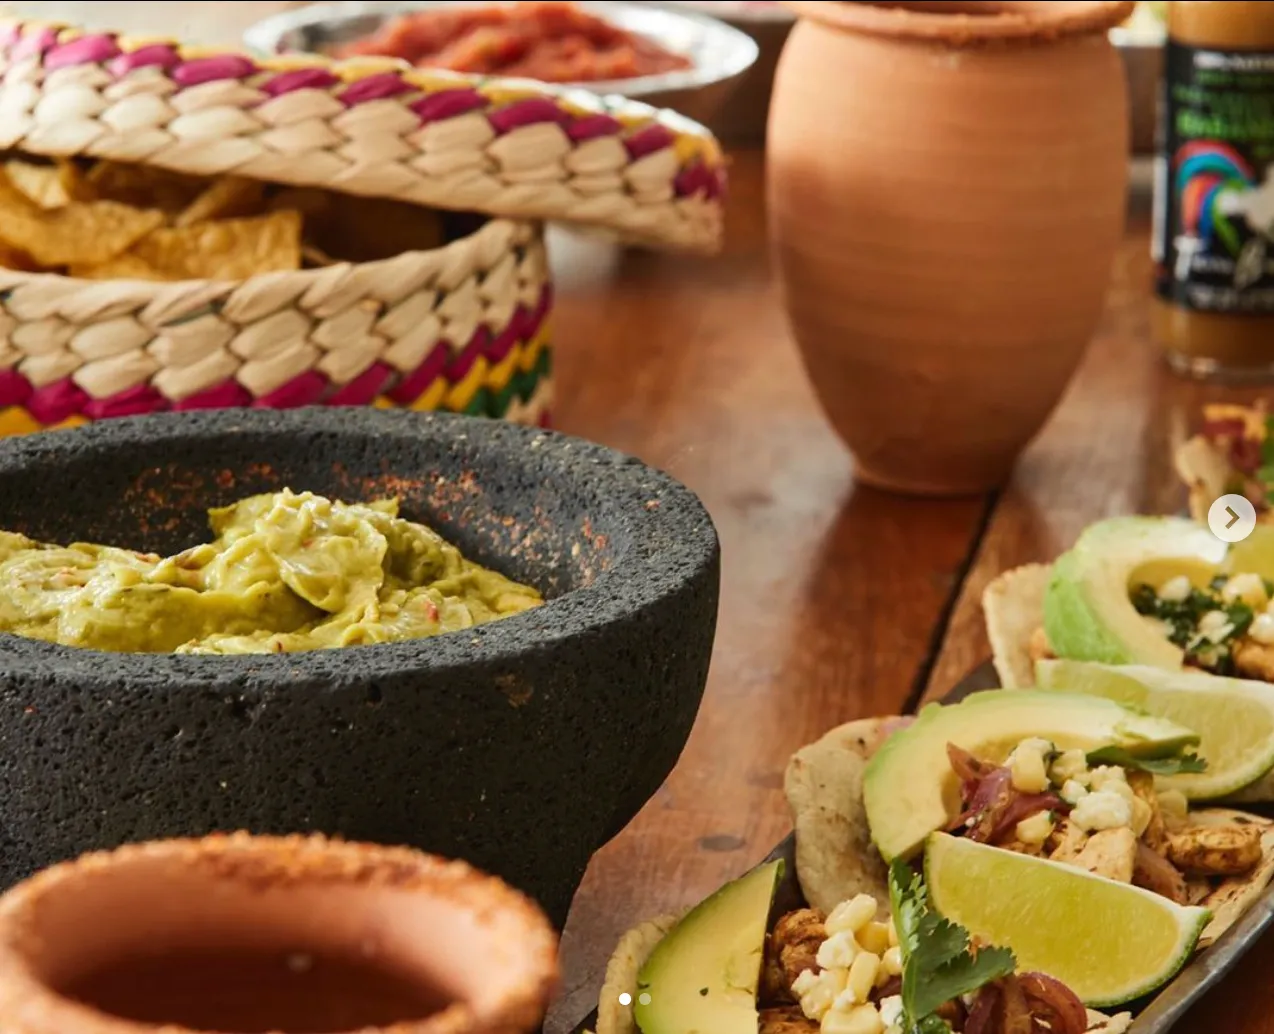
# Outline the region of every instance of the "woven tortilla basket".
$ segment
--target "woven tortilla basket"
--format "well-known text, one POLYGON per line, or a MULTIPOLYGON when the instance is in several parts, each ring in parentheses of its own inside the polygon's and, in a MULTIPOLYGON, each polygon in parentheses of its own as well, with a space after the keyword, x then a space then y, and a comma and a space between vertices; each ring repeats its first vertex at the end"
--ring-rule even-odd
POLYGON ((724 161, 716 141, 699 125, 635 102, 531 83, 416 70, 395 59, 328 60, 314 55, 268 57, 0 18, 0 148, 49 157, 80 156, 141 163, 195 175, 229 174, 490 216, 476 232, 437 248, 403 253, 387 260, 260 275, 239 281, 86 280, 0 269, 0 435, 27 433, 138 413, 238 406, 370 405, 388 408, 441 409, 545 424, 552 390, 548 319, 553 299, 542 221, 559 220, 608 229, 634 243, 710 254, 721 246, 724 161))

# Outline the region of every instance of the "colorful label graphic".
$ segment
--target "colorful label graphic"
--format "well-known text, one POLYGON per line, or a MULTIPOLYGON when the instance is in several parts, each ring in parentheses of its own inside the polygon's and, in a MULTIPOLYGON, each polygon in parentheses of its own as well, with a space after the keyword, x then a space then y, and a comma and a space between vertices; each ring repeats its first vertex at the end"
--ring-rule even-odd
POLYGON ((1155 252, 1159 296, 1194 310, 1235 313, 1274 313, 1274 53, 1204 50, 1168 43, 1155 216, 1155 252))

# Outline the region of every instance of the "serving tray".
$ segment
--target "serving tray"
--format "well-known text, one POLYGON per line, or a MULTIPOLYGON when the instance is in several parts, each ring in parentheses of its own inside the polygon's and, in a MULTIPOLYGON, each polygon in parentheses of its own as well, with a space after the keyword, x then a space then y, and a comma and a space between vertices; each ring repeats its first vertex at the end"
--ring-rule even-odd
MULTIPOLYGON (((1173 981, 1156 994, 1109 1012, 1132 1012, 1135 1018, 1127 1034, 1166 1034, 1203 995, 1223 978, 1254 945, 1274 920, 1274 883, 1234 926, 1193 962, 1186 966, 1173 981)), ((796 875, 793 835, 789 834, 758 866, 780 859, 785 861, 784 875, 775 896, 772 918, 806 906, 796 875)), ((976 692, 999 687, 999 681, 991 662, 977 668, 941 699, 944 704, 953 704, 976 692)), ((595 1010, 574 1029, 573 1034, 595 1030, 598 1015, 595 1010)), ((1244 804, 1244 808, 1261 814, 1269 810, 1244 804)))

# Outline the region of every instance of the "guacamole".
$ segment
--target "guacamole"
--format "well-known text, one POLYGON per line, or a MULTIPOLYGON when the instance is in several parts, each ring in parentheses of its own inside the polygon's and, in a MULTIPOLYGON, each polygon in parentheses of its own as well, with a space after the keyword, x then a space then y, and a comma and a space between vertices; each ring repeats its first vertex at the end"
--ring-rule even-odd
POLYGON ((50 545, 0 530, 0 631, 74 647, 107 651, 192 654, 286 653, 423 638, 504 618, 543 604, 542 595, 468 559, 430 528, 399 518, 397 499, 355 505, 288 490, 254 497, 208 512, 215 540, 168 557, 95 544, 50 545))

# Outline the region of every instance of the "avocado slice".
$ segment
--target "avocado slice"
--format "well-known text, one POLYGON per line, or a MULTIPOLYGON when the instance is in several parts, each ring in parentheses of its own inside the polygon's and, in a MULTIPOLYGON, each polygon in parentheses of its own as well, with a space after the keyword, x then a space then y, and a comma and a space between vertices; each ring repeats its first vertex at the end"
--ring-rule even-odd
POLYGON ((1152 620, 1136 612, 1129 593, 1138 584, 1157 586, 1183 573, 1198 587, 1205 587, 1220 570, 1229 548, 1204 525, 1183 518, 1132 516, 1115 518, 1094 524, 1083 532, 1072 549, 1054 563, 1044 602, 1044 629, 1053 652, 1060 658, 1111 664, 1141 664, 1172 670, 1183 668, 1185 652, 1165 637, 1162 629, 1152 620))
POLYGON ((639 1031, 648 1034, 756 1034, 760 1023, 757 996, 770 910, 785 865, 781 859, 758 867, 725 886, 696 906, 661 940, 639 971, 634 1015, 639 1031))
POLYGON ((909 859, 921 850, 929 833, 945 828, 959 813, 961 786, 948 760, 947 745, 953 743, 983 760, 1001 763, 1021 741, 1035 736, 1049 740, 1060 750, 1081 749, 1089 752, 1106 747, 1119 747, 1140 758, 1170 757, 1200 742, 1198 734, 1168 719, 1153 717, 1102 697, 1042 690, 992 690, 972 695, 957 705, 929 705, 911 726, 893 734, 869 761, 864 776, 864 802, 872 839, 885 860, 909 859))

